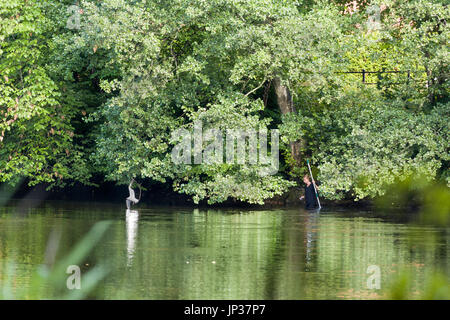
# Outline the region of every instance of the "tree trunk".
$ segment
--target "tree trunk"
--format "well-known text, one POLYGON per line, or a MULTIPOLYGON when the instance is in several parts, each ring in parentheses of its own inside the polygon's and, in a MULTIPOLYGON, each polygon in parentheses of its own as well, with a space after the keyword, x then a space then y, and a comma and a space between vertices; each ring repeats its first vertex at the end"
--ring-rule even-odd
POLYGON ((295 108, 293 105, 292 97, 290 93, 289 88, 286 87, 281 84, 281 80, 278 76, 273 80, 275 92, 277 97, 277 101, 281 112, 283 115, 291 112, 295 112, 295 108))
MULTIPOLYGON (((281 114, 284 115, 290 113, 295 113, 296 111, 293 102, 291 94, 289 88, 281 84, 281 78, 277 77, 273 79, 274 87, 277 99, 277 102, 280 109, 281 114)), ((301 139, 290 143, 291 154, 294 160, 295 160, 296 166, 301 167, 302 163, 301 162, 301 147, 304 146, 304 141, 305 140, 301 139)))

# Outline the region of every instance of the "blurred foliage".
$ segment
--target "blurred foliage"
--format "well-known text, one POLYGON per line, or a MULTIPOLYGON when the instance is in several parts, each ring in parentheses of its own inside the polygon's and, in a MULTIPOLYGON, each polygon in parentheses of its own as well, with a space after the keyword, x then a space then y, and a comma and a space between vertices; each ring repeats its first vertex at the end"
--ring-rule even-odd
POLYGON ((66 273, 68 267, 73 265, 78 266, 82 266, 84 260, 95 247, 102 238, 110 226, 110 222, 105 221, 96 223, 83 239, 74 246, 67 255, 58 261, 54 261, 59 243, 58 237, 53 233, 48 242, 46 256, 46 263, 39 266, 30 278, 28 287, 16 287, 15 282, 17 264, 11 261, 2 261, 6 270, 6 278, 3 279, 0 294, 0 299, 12 300, 19 299, 81 299, 91 297, 89 296, 99 283, 108 273, 109 269, 105 263, 89 268, 91 270, 80 273, 81 288, 69 290, 67 286, 67 280, 71 274, 66 273))
POLYGON ((412 208, 420 211, 419 220, 421 223, 438 225, 439 226, 450 226, 450 189, 443 183, 437 184, 428 180, 427 176, 410 176, 402 179, 396 179, 393 184, 386 187, 388 191, 382 196, 377 198, 375 202, 377 208, 381 210, 386 210, 398 208, 412 208))
MULTIPOLYGON (((402 180, 396 179, 394 183, 389 186, 385 195, 377 198, 375 202, 378 210, 390 212, 398 208, 414 208, 419 211, 418 216, 412 222, 421 227, 429 225, 444 229, 450 227, 450 191, 446 184, 442 183, 438 184, 430 182, 426 176, 410 176, 402 180)), ((425 281, 426 287, 424 291, 420 294, 415 293, 413 289, 415 275, 409 270, 400 270, 398 276, 394 278, 389 286, 389 294, 387 298, 397 300, 408 300, 412 299, 425 300, 450 300, 450 284, 448 276, 448 270, 440 270, 440 266, 436 266, 436 270, 432 273, 428 275, 425 281)), ((446 267, 446 263, 444 263, 444 268, 446 267)))
POLYGON ((426 288, 422 293, 418 294, 412 290, 414 278, 410 271, 402 270, 399 277, 396 278, 390 288, 388 299, 397 300, 450 300, 450 287, 448 277, 444 273, 436 272, 426 279, 426 288))

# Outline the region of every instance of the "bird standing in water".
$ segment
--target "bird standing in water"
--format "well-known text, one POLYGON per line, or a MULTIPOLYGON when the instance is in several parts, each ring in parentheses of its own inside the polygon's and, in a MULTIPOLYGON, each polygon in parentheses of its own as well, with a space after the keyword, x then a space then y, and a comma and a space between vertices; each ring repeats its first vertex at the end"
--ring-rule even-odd
POLYGON ((135 193, 133 189, 132 190, 132 185, 134 181, 134 179, 132 179, 128 187, 129 191, 130 194, 128 198, 126 198, 126 203, 127 209, 129 209, 131 208, 131 204, 137 204, 139 201, 140 200, 135 197, 135 193))

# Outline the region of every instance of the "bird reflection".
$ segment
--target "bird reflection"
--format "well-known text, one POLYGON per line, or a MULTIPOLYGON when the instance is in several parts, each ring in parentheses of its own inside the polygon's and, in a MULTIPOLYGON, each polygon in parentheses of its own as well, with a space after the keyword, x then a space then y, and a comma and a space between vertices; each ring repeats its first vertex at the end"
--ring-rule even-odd
POLYGON ((126 219, 127 241, 127 266, 131 266, 135 252, 137 233, 138 226, 139 214, 137 210, 131 210, 127 209, 126 212, 126 219))

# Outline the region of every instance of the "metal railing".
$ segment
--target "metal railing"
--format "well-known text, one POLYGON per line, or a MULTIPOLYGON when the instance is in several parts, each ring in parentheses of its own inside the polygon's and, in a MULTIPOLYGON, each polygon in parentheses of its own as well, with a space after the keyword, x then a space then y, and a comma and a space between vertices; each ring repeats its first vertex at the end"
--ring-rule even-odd
MULTIPOLYGON (((366 82, 366 76, 369 74, 378 74, 378 79, 381 80, 383 79, 381 75, 381 74, 386 73, 406 73, 407 75, 407 83, 409 83, 411 76, 412 73, 426 73, 426 71, 410 71, 412 70, 404 71, 396 71, 398 70, 390 71, 383 70, 379 71, 367 71, 364 69, 360 70, 362 71, 353 71, 339 72, 337 73, 344 74, 361 74, 362 76, 362 83, 365 84, 379 84, 376 82, 366 82)), ((400 84, 403 82, 398 82, 396 83, 390 83, 393 84, 400 84)))

